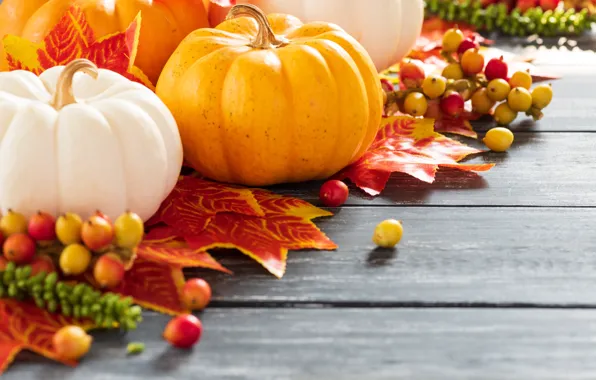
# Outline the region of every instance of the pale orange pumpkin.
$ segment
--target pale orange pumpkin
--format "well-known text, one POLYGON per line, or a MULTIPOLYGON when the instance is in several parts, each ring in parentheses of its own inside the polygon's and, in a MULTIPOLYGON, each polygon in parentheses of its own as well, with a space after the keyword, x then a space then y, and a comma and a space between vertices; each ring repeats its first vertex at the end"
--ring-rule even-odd
POLYGON ((293 16, 277 14, 266 16, 253 5, 237 5, 231 9, 227 20, 216 28, 197 30, 184 39, 167 63, 157 84, 156 94, 167 104, 177 121, 183 142, 185 157, 189 164, 202 174, 219 181, 258 186, 327 178, 360 157, 374 140, 382 115, 383 97, 377 72, 371 59, 360 44, 336 25, 322 22, 303 24, 293 16))
MULTIPOLYGON (((0 5, 4 9, 6 2, 21 3, 28 3, 27 10, 34 8, 35 2, 39 8, 33 13, 24 11, 20 15, 0 10, 0 25, 14 23, 21 27, 8 29, 8 33, 18 33, 23 37, 36 42, 42 40, 49 31, 53 27, 72 4, 78 5, 84 12, 87 20, 97 36, 100 37, 125 30, 140 11, 142 16, 139 46, 135 63, 155 84, 164 65, 171 54, 186 35, 195 29, 208 26, 207 13, 202 0, 51 0, 47 1, 33 0, 5 0, 5 4, 0 5)), ((0 32, 6 33, 1 27, 0 32)))

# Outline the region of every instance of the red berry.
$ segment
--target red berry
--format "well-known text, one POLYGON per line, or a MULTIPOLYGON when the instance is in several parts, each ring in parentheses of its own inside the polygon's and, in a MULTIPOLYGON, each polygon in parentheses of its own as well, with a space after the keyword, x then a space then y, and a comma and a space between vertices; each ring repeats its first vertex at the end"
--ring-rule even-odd
POLYGON ((199 278, 188 279, 185 284, 182 290, 182 301, 189 309, 194 310, 201 310, 205 308, 210 302, 212 293, 210 285, 204 280, 199 278))
POLYGON ((464 106, 465 100, 460 93, 452 91, 447 94, 441 99, 441 108, 444 113, 450 116, 457 117, 464 111, 464 106))
POLYGON ((109 222, 111 224, 112 224, 112 220, 105 214, 99 210, 96 210, 93 216, 97 216, 102 218, 109 222))
POLYGON ((102 217, 97 215, 92 215, 83 225, 81 231, 81 237, 85 245, 92 250, 99 250, 109 245, 112 241, 114 237, 114 230, 113 226, 109 221, 102 217))
POLYGON ((98 258, 94 266, 93 271, 94 278, 101 288, 116 288, 122 281, 125 274, 125 266, 119 256, 113 253, 107 253, 98 258))
POLYGON ((523 14, 524 13, 529 9, 534 8, 538 6, 538 0, 517 0, 516 8, 523 14))
POLYGON ((540 0, 540 6, 544 11, 551 10, 555 10, 558 6, 561 1, 562 0, 540 0))
POLYGON ((460 56, 468 50, 471 49, 475 49, 479 48, 479 44, 476 42, 474 38, 467 37, 462 43, 461 43, 457 51, 457 52, 460 56))
POLYGON ((28 224, 28 234, 34 239, 38 241, 51 241, 56 239, 55 226, 55 218, 51 215, 47 213, 39 211, 39 212, 30 217, 28 224))
POLYGON ((3 253, 5 258, 18 264, 26 264, 32 261, 36 252, 36 245, 33 239, 25 233, 18 233, 9 236, 3 244, 3 253))
POLYGON ((47 255, 45 254, 41 254, 36 256, 30 264, 32 269, 31 275, 34 276, 39 273, 44 272, 47 274, 49 274, 57 271, 56 270, 53 260, 47 255))
POLYGON ((508 65, 503 60, 502 56, 498 59, 496 58, 490 59, 485 68, 485 74, 488 80, 490 81, 494 79, 502 79, 507 80, 508 70, 508 65))
POLYGON ((400 78, 404 85, 409 88, 413 88, 420 87, 425 77, 424 65, 421 60, 416 60, 408 59, 403 62, 400 66, 400 78))
POLYGON ((196 344, 200 338, 202 333, 202 325, 199 319, 191 314, 186 314, 175 317, 169 321, 163 333, 163 337, 172 345, 179 348, 189 348, 196 344))
POLYGON ((329 180, 322 185, 320 189, 319 197, 323 204, 329 207, 338 207, 344 204, 347 199, 349 194, 349 190, 347 186, 344 182, 337 180, 329 180))

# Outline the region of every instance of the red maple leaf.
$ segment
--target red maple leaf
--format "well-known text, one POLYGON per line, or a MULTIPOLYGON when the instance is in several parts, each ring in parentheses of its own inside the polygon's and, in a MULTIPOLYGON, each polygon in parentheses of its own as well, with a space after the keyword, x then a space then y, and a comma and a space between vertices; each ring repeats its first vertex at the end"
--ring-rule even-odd
POLYGON ((83 11, 76 5, 72 5, 40 43, 33 43, 17 36, 6 36, 3 41, 10 70, 26 69, 38 75, 49 68, 60 65, 65 65, 75 59, 86 58, 96 64, 99 68, 111 70, 153 89, 153 85, 141 70, 133 65, 139 41, 139 34, 141 25, 141 14, 138 15, 124 32, 98 38, 94 34, 86 19, 83 11))
POLYGON ((379 131, 372 145, 362 158, 339 173, 335 178, 342 179, 348 178, 370 195, 378 195, 384 188, 391 172, 403 172, 425 182, 432 183, 439 167, 450 167, 467 171, 486 171, 493 167, 493 164, 461 164, 457 162, 470 155, 482 152, 480 150, 467 146, 435 132, 432 119, 419 119, 403 116, 397 116, 384 119, 384 125, 379 131))
MULTIPOLYGON (((23 302, 10 299, 0 299, 0 375, 4 372, 17 354, 24 349, 29 350, 51 359, 56 360, 68 365, 75 366, 76 362, 60 358, 55 352, 52 346, 52 336, 61 328, 68 325, 77 325, 81 322, 43 310, 28 302, 23 302)), ((87 330, 92 327, 91 322, 81 326, 87 330)))

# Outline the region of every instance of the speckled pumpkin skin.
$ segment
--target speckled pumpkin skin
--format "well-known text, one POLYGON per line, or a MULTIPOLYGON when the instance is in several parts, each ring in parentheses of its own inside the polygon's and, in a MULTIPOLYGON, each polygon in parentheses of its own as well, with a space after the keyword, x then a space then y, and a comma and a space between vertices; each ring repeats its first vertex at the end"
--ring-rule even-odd
POLYGON ((290 40, 286 46, 265 49, 251 47, 250 43, 257 33, 258 24, 253 18, 243 17, 226 21, 214 29, 199 29, 187 36, 167 62, 157 84, 156 93, 169 107, 178 123, 187 162, 199 172, 215 180, 252 186, 260 186, 327 178, 360 157, 374 140, 382 115, 382 91, 375 65, 360 44, 336 25, 325 23, 303 24, 293 16, 274 14, 267 17, 275 34, 290 40))

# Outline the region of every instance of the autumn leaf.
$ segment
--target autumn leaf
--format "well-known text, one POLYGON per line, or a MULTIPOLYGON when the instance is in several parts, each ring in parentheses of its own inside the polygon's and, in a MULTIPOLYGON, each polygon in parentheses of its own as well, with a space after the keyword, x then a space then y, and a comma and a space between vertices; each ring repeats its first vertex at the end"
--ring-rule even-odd
POLYGON ((188 312, 180 300, 180 292, 185 282, 185 279, 181 267, 147 260, 141 257, 137 257, 132 268, 127 271, 123 280, 119 286, 111 291, 125 296, 129 296, 133 298, 135 303, 143 307, 154 310, 159 312, 173 315, 188 312))
POLYGON ((228 186, 189 176, 183 176, 155 214, 146 224, 150 226, 160 223, 165 223, 176 230, 179 236, 195 235, 200 233, 206 228, 210 221, 217 213, 228 212, 251 216, 259 216, 263 214, 256 200, 249 189, 245 189, 228 186))
POLYGON ((68 325, 79 325, 87 330, 93 326, 90 322, 82 325, 79 321, 46 311, 30 303, 8 299, 0 299, 0 374, 2 374, 20 351, 24 349, 32 351, 50 359, 72 366, 76 365, 76 361, 65 360, 59 357, 55 352, 52 346, 52 336, 61 328, 68 325))
POLYGON ((384 188, 391 172, 403 172, 425 182, 432 183, 439 167, 450 167, 467 171, 486 171, 492 168, 494 164, 461 164, 457 162, 470 155, 482 152, 480 150, 467 146, 434 131, 434 119, 417 119, 405 116, 386 117, 372 145, 362 158, 336 175, 337 179, 350 179, 357 186, 369 194, 374 196, 379 194, 384 188))
POLYGON ((311 220, 315 218, 332 215, 331 213, 318 208, 304 201, 295 198, 285 197, 263 190, 251 190, 264 213, 264 217, 254 217, 229 213, 223 213, 216 215, 203 233, 193 236, 185 236, 190 247, 206 250, 218 248, 230 248, 237 249, 257 261, 276 277, 281 278, 285 272, 287 255, 289 250, 299 250, 308 248, 329 250, 336 249, 336 245, 319 230, 311 220))
POLYGON ((85 58, 95 63, 99 68, 111 70, 153 89, 155 88, 143 72, 133 64, 136 56, 141 25, 141 14, 138 15, 124 32, 97 38, 89 25, 83 12, 78 6, 72 5, 40 43, 35 43, 14 35, 8 35, 3 38, 3 42, 10 71, 11 70, 28 70, 38 75, 49 68, 60 65, 65 65, 75 59, 85 58))
POLYGON ((163 264, 185 268, 198 267, 216 270, 227 273, 231 273, 230 271, 219 264, 209 253, 204 250, 189 248, 186 242, 178 237, 174 229, 166 226, 160 226, 151 229, 141 244, 137 249, 137 257, 145 260, 163 264))

